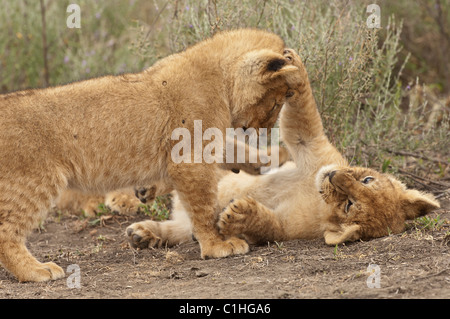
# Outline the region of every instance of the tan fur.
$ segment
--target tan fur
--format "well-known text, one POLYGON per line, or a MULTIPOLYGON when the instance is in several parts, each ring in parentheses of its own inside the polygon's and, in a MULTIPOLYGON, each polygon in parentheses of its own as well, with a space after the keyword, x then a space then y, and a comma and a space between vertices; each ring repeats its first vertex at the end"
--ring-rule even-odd
MULTIPOLYGON (((63 211, 70 211, 70 212, 78 215, 82 215, 86 217, 94 217, 99 211, 99 205, 105 202, 105 198, 102 194, 98 194, 86 193, 82 191, 75 189, 69 189, 64 191, 58 199, 56 206, 57 210, 63 211)), ((131 195, 127 201, 132 199, 131 195)))
MULTIPOLYGON (((0 95, 0 263, 21 281, 43 281, 64 277, 64 271, 54 263, 39 263, 25 247, 26 236, 38 225, 64 189, 69 188, 98 193, 140 185, 149 185, 163 181, 167 187, 175 189, 190 218, 192 230, 200 244, 202 257, 220 257, 248 252, 248 244, 237 237, 222 238, 215 226, 215 217, 219 208, 217 197, 218 165, 205 163, 175 164, 171 158, 171 150, 178 141, 171 140, 171 134, 175 128, 186 127, 193 137, 193 120, 202 120, 203 131, 211 127, 220 129, 225 137, 226 127, 270 127, 276 120, 288 88, 297 86, 299 81, 299 69, 283 56, 284 43, 278 36, 264 31, 246 29, 221 33, 182 52, 163 59, 142 73, 103 77, 51 88, 0 95)), ((233 169, 232 165, 221 165, 233 169)))
MULTIPOLYGON (((99 207, 103 204, 114 214, 129 215, 142 212, 142 203, 146 204, 151 202, 158 196, 164 195, 173 191, 173 188, 162 181, 147 187, 126 188, 102 194, 87 193, 76 189, 67 189, 63 191, 56 203, 56 209, 64 212, 68 212, 74 214, 80 214, 90 218, 95 217, 99 211, 99 207)), ((236 163, 229 167, 238 173, 241 169, 253 175, 259 174, 261 168, 270 164, 270 157, 274 151, 278 151, 279 165, 281 166, 289 160, 289 153, 285 147, 280 146, 270 147, 266 150, 259 150, 251 149, 248 144, 243 145, 235 140, 234 147, 244 147, 245 157, 249 158, 249 151, 257 152, 257 163, 236 163)), ((224 176, 225 171, 218 171, 220 177, 224 176)), ((237 154, 237 148, 235 154, 237 154)))
POLYGON ((98 194, 90 193, 74 189, 68 189, 64 190, 57 200, 55 205, 57 210, 74 214, 81 214, 88 218, 95 217, 100 210, 99 208, 103 203, 113 214, 130 215, 142 212, 142 203, 150 203, 158 196, 170 193, 174 189, 161 181, 145 188, 125 188, 108 192, 105 194, 98 194))
MULTIPOLYGON (((251 176, 242 172, 238 175, 228 174, 219 182, 219 203, 223 210, 218 217, 218 224, 221 234, 228 236, 240 236, 252 243, 298 239, 324 238, 326 243, 330 245, 361 239, 365 240, 403 231, 405 226, 405 220, 416 218, 438 208, 439 204, 431 195, 408 189, 392 176, 361 167, 350 167, 335 147, 331 145, 324 133, 322 124, 305 70, 298 56, 291 50, 295 65, 302 71, 302 83, 293 91, 294 95, 288 99, 281 113, 281 133, 294 161, 284 165, 278 172, 263 176, 251 176)), ((138 247, 152 246, 156 238, 159 245, 186 241, 191 239, 190 224, 183 221, 184 206, 180 201, 174 201, 174 220, 160 223, 149 221, 131 225, 128 229, 137 229, 130 238, 130 242, 138 247)))

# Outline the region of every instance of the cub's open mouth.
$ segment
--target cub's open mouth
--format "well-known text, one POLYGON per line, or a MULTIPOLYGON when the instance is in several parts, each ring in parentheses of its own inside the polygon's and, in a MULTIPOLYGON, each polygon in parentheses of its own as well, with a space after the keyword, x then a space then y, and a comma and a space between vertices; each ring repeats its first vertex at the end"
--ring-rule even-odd
POLYGON ((350 208, 353 204, 353 203, 349 198, 344 208, 345 213, 349 213, 348 212, 350 208))

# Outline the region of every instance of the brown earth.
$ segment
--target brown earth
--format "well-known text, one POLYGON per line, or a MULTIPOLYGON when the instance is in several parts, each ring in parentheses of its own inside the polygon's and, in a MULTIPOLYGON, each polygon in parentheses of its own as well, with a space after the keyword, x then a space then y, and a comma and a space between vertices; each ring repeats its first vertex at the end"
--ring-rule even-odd
POLYGON ((250 254, 220 259, 201 260, 199 246, 195 242, 164 249, 152 249, 137 251, 130 248, 124 235, 127 225, 148 217, 105 216, 100 222, 81 220, 76 216, 52 213, 39 231, 35 231, 29 239, 28 248, 41 262, 54 261, 66 270, 69 265, 78 264, 80 271, 80 288, 69 288, 68 283, 74 283, 72 273, 66 273, 66 279, 42 283, 19 283, 1 267, 0 272, 0 299, 19 298, 221 298, 446 298, 450 298, 450 197, 446 198, 440 198, 443 208, 429 216, 431 221, 439 219, 438 225, 427 226, 422 223, 412 222, 404 233, 365 242, 350 243, 336 247, 327 246, 322 239, 309 241, 297 240, 260 246, 252 246, 250 254), (370 264, 378 264, 380 272, 380 288, 369 288, 367 282, 373 286, 373 273, 367 270, 370 264))

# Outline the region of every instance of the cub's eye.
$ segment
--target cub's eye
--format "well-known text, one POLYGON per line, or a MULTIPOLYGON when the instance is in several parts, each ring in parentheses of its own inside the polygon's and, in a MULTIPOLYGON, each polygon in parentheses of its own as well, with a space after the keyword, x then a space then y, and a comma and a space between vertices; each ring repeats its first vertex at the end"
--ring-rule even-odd
POLYGON ((365 177, 362 181, 363 184, 367 184, 371 181, 374 180, 374 177, 370 176, 366 176, 368 177, 365 177))

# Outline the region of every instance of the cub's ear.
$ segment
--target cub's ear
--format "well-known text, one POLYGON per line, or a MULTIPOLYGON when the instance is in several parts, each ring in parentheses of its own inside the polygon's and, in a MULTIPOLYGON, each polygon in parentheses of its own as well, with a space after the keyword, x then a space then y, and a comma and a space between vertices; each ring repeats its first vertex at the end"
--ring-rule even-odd
POLYGON ((439 202, 435 199, 433 195, 425 193, 415 190, 406 190, 401 201, 401 208, 405 215, 406 219, 413 219, 417 217, 423 216, 441 207, 440 206, 439 202))
POLYGON ((286 63, 285 59, 276 58, 272 58, 274 59, 269 60, 266 67, 267 71, 274 71, 272 72, 279 71, 286 63))
POLYGON ((361 228, 359 225, 355 224, 350 224, 352 225, 341 225, 341 229, 338 231, 330 230, 326 230, 324 233, 324 237, 326 244, 331 245, 335 245, 349 241, 354 241, 360 239, 361 235, 360 232, 361 228))
POLYGON ((286 58, 282 55, 278 53, 271 50, 265 49, 259 50, 254 50, 247 53, 243 56, 242 63, 241 67, 247 71, 252 73, 264 71, 264 70, 277 71, 283 67, 287 62, 286 58))
POLYGON ((243 58, 240 64, 241 72, 243 72, 245 76, 250 77, 258 76, 259 82, 266 80, 269 80, 271 76, 280 72, 284 73, 287 72, 298 71, 297 67, 289 63, 287 59, 283 55, 273 51, 266 49, 256 50, 246 53, 243 58))

